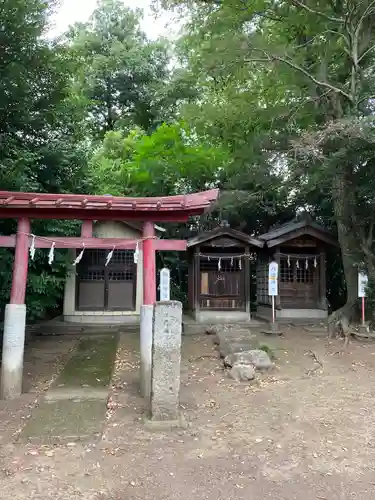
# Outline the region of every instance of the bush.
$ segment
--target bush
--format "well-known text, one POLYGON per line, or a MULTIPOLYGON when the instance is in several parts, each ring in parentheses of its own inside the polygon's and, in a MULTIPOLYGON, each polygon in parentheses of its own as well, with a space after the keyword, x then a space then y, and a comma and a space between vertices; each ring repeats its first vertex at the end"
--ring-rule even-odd
POLYGON ((266 352, 272 361, 276 359, 276 357, 273 350, 267 345, 265 344, 263 344, 259 346, 258 349, 263 351, 266 352))

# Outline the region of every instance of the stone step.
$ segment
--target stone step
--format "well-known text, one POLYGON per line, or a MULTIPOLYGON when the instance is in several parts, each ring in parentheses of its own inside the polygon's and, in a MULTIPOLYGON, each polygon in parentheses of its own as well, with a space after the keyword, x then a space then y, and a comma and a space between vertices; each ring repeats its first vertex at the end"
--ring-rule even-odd
POLYGON ((44 335, 48 336, 59 335, 99 335, 122 332, 126 332, 133 333, 139 331, 139 325, 108 324, 85 324, 85 325, 78 323, 51 322, 46 322, 26 328, 29 335, 44 335))
MULTIPOLYGON (((183 320, 183 335, 192 335, 205 334, 210 327, 213 326, 213 323, 209 323, 205 324, 197 322, 191 319, 183 320)), ((245 322, 238 322, 230 324, 230 330, 247 330, 249 331, 254 328, 260 328, 264 326, 264 322, 253 319, 251 321, 245 322)), ((216 327, 220 326, 219 324, 215 324, 216 327)))
MULTIPOLYGON (((304 326, 308 326, 326 324, 327 320, 319 318, 277 318, 277 323, 285 325, 297 326, 299 327, 304 326)), ((272 318, 261 314, 256 314, 256 319, 262 322, 264 326, 264 323, 270 323, 272 318)))

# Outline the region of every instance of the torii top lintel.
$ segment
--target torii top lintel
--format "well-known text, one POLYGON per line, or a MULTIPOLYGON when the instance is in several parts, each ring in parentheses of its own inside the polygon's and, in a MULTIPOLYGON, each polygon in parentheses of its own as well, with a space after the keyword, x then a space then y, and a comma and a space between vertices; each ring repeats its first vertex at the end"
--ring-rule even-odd
POLYGON ((0 191, 0 218, 15 218, 26 217, 32 219, 67 219, 90 220, 131 220, 161 222, 186 222, 189 216, 202 215, 218 197, 219 189, 215 189, 192 194, 162 197, 131 198, 126 197, 60 194, 31 193, 0 191))

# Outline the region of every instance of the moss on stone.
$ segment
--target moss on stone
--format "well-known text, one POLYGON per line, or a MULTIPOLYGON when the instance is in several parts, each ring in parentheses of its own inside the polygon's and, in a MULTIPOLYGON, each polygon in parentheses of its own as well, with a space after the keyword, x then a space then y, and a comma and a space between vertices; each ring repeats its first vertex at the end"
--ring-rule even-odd
POLYGON ((109 335, 105 337, 99 337, 83 338, 79 343, 76 350, 70 358, 55 382, 54 387, 60 386, 71 387, 85 386, 94 387, 107 387, 110 381, 115 360, 117 344, 117 335, 109 335))

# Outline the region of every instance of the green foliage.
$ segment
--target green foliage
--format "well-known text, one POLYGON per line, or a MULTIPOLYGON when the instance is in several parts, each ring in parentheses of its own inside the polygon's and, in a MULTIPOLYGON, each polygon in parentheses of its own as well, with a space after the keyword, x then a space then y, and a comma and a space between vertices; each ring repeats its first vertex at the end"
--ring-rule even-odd
MULTIPOLYGON (((255 234, 290 219, 301 206, 314 214, 324 225, 338 231, 345 279, 354 301, 357 266, 368 269, 371 283, 375 281, 374 212, 375 147, 373 109, 375 52, 373 48, 375 6, 371 0, 345 0, 333 3, 316 0, 163 0, 164 6, 177 8, 186 23, 183 35, 174 46, 166 40, 150 41, 140 27, 141 11, 126 8, 120 0, 102 0, 87 23, 77 24, 57 43, 44 37, 53 4, 50 0, 4 0, 0 6, 2 24, 2 62, 0 66, 0 185, 2 189, 47 192, 74 192, 139 196, 170 195, 220 187, 221 196, 212 215, 191 223, 202 230, 224 217, 236 228, 255 234), (169 66, 172 49, 181 66, 173 70, 169 66)), ((30 264, 27 299, 30 318, 38 318, 61 303, 67 256, 59 250, 52 268, 48 265, 46 251, 38 251, 36 260, 30 264)), ((180 254, 169 253, 158 264, 171 267, 174 296, 186 300, 186 264, 180 254)), ((339 256, 331 254, 328 278, 336 287, 328 296, 334 308, 341 306, 344 283, 339 256)), ((32 229, 35 234, 77 235, 78 224, 61 221, 35 221, 32 229)), ((1 305, 8 301, 12 251, 0 250, 1 305)), ((166 237, 190 237, 192 226, 168 224, 166 237)), ((0 234, 15 233, 15 221, 0 221, 0 234)))
MULTIPOLYGON (((375 5, 371 0, 344 0, 340 2, 321 2, 317 0, 292 0, 285 2, 269 0, 204 0, 198 1, 166 0, 162 3, 168 7, 182 7, 183 14, 188 20, 185 35, 180 44, 180 52, 189 65, 188 73, 194 73, 201 92, 199 102, 185 108, 185 113, 201 132, 209 134, 211 130, 231 147, 235 159, 232 163, 243 175, 246 156, 252 158, 245 178, 256 172, 256 179, 270 180, 277 169, 279 173, 274 182, 260 183, 267 193, 274 191, 279 202, 287 188, 284 207, 305 207, 315 213, 324 224, 337 227, 348 294, 348 311, 356 302, 356 268, 364 262, 369 273, 375 277, 373 238, 373 189, 369 176, 374 177, 371 124, 366 124, 366 118, 373 109, 375 54, 373 49, 375 5)), ((230 184, 237 177, 229 173, 230 184)))
POLYGON ((272 348, 271 348, 266 344, 262 344, 257 347, 258 349, 263 351, 267 353, 271 360, 274 361, 276 358, 276 356, 272 348))
POLYGON ((229 160, 228 155, 224 148, 215 147, 198 140, 193 132, 183 124, 163 124, 149 136, 138 129, 132 131, 129 135, 125 135, 122 131, 108 132, 101 147, 95 153, 91 162, 91 170, 92 182, 96 184, 96 189, 102 193, 148 196, 169 195, 193 192, 213 187, 217 184, 221 169, 225 168, 229 160))
POLYGON ((120 0, 102 0, 87 23, 74 25, 68 34, 66 43, 75 62, 75 89, 86 102, 86 114, 95 138, 102 138, 106 132, 118 128, 130 129, 137 125, 147 130, 151 129, 157 121, 164 98, 168 75, 167 65, 168 61, 167 45, 166 41, 149 41, 140 29, 141 11, 126 8, 120 0))
MULTIPOLYGON (((77 109, 71 98, 70 83, 70 66, 64 51, 44 38, 51 3, 39 0, 6 0, 1 3, 0 14, 4 28, 2 35, 2 63, 0 67, 0 136, 1 140, 0 175, 0 189, 45 192, 77 192, 89 190, 86 180, 86 151, 82 144, 77 109)), ((56 260, 52 268, 48 265, 46 251, 38 251, 36 260, 30 264, 27 292, 27 305, 30 320, 40 317, 60 303, 66 267, 63 252, 56 252, 56 260)), ((0 305, 5 304, 9 299, 13 252, 3 248, 0 253, 0 278, 1 282, 0 305)), ((71 234, 76 228, 71 223, 51 221, 36 221, 32 230, 37 234, 71 234)), ((0 220, 0 234, 15 233, 16 225, 14 220, 0 220)))

